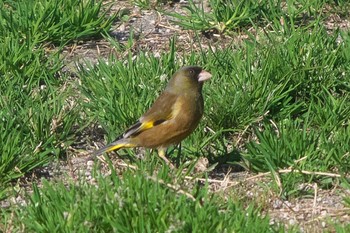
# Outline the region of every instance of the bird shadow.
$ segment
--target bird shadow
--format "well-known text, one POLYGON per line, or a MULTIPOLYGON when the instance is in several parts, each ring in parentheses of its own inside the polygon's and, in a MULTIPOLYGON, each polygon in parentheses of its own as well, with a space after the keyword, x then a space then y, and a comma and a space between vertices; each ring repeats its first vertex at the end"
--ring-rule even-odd
POLYGON ((234 150, 220 154, 216 153, 209 152, 208 156, 209 164, 214 164, 216 163, 217 165, 215 170, 219 170, 225 168, 225 170, 229 168, 233 172, 241 172, 245 170, 243 166, 239 164, 242 160, 242 156, 238 150, 234 149, 234 150))
MULTIPOLYGON (((198 159, 203 157, 207 159, 209 163, 208 167, 215 165, 211 173, 227 171, 229 170, 232 172, 240 172, 245 171, 245 168, 239 163, 242 162, 242 156, 239 150, 235 149, 231 151, 221 150, 216 150, 208 150, 210 149, 198 152, 192 152, 190 157, 198 159)), ((188 159, 189 155, 183 155, 187 152, 183 149, 180 144, 179 146, 173 148, 168 152, 168 156, 174 164, 177 167, 181 166, 188 159)))

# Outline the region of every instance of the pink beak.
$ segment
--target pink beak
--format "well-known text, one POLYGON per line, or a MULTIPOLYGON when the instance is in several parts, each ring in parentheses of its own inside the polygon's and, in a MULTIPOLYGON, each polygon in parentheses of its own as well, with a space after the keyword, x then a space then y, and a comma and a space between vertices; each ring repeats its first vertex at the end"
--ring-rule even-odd
POLYGON ((198 80, 199 82, 203 82, 211 78, 212 76, 210 73, 204 70, 202 70, 198 76, 198 80))

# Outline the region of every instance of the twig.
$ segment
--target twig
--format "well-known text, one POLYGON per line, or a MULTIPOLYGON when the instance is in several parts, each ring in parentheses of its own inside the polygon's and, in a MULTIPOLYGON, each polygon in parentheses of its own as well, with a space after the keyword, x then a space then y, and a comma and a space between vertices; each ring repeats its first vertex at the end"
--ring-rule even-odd
POLYGON ((314 183, 314 197, 313 204, 312 217, 314 216, 316 212, 317 200, 318 192, 318 188, 317 183, 314 183))
POLYGON ((264 173, 260 173, 257 175, 250 177, 246 178, 245 181, 253 180, 258 178, 266 176, 272 173, 270 172, 266 172, 264 173))
POLYGON ((33 152, 34 153, 35 153, 39 152, 39 148, 40 148, 42 144, 42 140, 35 148, 33 152))
POLYGON ((130 168, 134 170, 138 170, 138 167, 133 165, 128 164, 124 162, 121 163, 117 162, 117 165, 120 166, 130 168))
POLYGON ((240 135, 238 139, 235 144, 235 147, 237 147, 243 137, 243 136, 246 132, 250 126, 251 125, 247 125, 243 131, 240 135))
MULTIPOLYGON (((286 169, 282 169, 275 172, 282 174, 289 173, 299 173, 309 175, 318 175, 323 176, 336 177, 340 178, 341 176, 341 175, 333 173, 323 172, 315 172, 303 170, 286 169)), ((264 172, 266 173, 261 173, 257 175, 247 178, 246 181, 251 180, 252 180, 269 175, 272 173, 270 172, 264 172)))
POLYGON ((324 172, 315 172, 303 170, 284 169, 276 171, 279 173, 290 173, 294 172, 299 173, 310 175, 318 175, 323 176, 336 177, 340 178, 341 176, 340 174, 324 172))
POLYGON ((300 162, 308 158, 306 157, 308 156, 305 156, 299 159, 294 161, 295 164, 300 162))
POLYGON ((280 192, 279 191, 279 196, 282 194, 283 190, 282 183, 279 175, 281 174, 277 172, 279 171, 274 172, 276 171, 272 171, 271 173, 275 179, 276 182, 279 188, 280 192))
POLYGON ((222 185, 223 186, 225 186, 224 189, 227 188, 227 184, 228 184, 230 178, 229 177, 230 172, 231 174, 232 167, 229 167, 229 168, 225 176, 223 181, 224 181, 222 185))
POLYGON ((216 132, 212 129, 210 127, 206 126, 205 129, 206 129, 212 133, 212 134, 216 134, 216 132))
POLYGON ((271 119, 269 120, 272 125, 274 126, 277 133, 277 138, 281 137, 280 136, 280 134, 277 124, 271 119))
MULTIPOLYGON (((321 172, 315 172, 303 170, 284 169, 282 169, 275 172, 279 174, 294 173, 299 173, 309 175, 316 175, 325 176, 341 178, 341 175, 333 173, 321 172)), ((262 177, 267 176, 272 174, 272 172, 264 172, 266 173, 261 173, 257 175, 250 177, 246 178, 244 181, 254 180, 255 179, 262 177)), ((228 182, 232 184, 226 188, 228 188, 236 185, 242 182, 244 182, 242 181, 240 182, 228 182)), ((209 179, 208 178, 208 182, 216 182, 221 183, 225 181, 216 181, 218 180, 209 181, 209 179)), ((274 176, 277 177, 279 186, 280 187, 281 182, 278 176, 274 176)), ((206 180, 204 179, 203 179, 204 181, 206 180)))
POLYGON ((169 26, 167 26, 163 24, 159 23, 158 25, 157 23, 157 26, 169 29, 179 31, 181 31, 181 29, 179 29, 169 26))
POLYGON ((236 182, 227 181, 223 180, 212 179, 202 178, 197 178, 189 176, 185 176, 184 178, 189 180, 193 180, 198 181, 212 183, 220 183, 220 184, 224 183, 228 184, 235 185, 239 184, 241 182, 236 181, 236 182))

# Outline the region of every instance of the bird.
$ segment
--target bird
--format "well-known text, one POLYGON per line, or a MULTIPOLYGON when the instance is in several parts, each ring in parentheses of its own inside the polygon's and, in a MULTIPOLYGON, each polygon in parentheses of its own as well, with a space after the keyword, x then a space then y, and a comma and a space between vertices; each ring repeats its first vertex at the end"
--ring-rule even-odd
POLYGON ((151 107, 138 119, 136 123, 132 125, 121 135, 116 140, 91 153, 95 157, 105 153, 124 148, 145 147, 143 148, 158 149, 158 154, 171 168, 175 168, 166 157, 166 151, 169 146, 178 144, 196 129, 202 117, 204 109, 204 102, 202 94, 203 83, 212 77, 212 74, 198 66, 185 66, 175 72, 164 90, 155 101, 151 107))

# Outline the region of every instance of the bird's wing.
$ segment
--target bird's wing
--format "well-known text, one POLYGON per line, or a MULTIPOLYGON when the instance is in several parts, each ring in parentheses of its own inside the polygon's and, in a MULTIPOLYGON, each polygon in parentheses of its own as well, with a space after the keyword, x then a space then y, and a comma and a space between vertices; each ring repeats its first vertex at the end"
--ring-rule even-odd
POLYGON ((132 137, 136 136, 142 132, 149 129, 154 127, 166 121, 171 119, 176 116, 179 111, 179 107, 177 103, 178 95, 167 92, 163 92, 156 100, 149 110, 134 124, 123 134, 124 138, 132 137))

